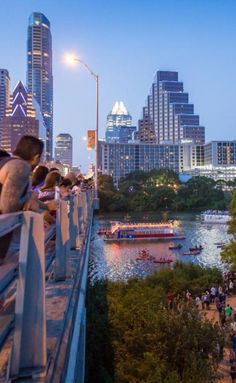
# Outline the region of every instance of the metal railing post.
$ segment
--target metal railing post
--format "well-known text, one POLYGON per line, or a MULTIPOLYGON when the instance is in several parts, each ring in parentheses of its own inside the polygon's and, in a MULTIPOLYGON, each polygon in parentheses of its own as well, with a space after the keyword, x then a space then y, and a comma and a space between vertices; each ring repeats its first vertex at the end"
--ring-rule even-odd
POLYGON ((45 300, 45 261, 44 238, 44 231, 43 218, 41 214, 26 211, 23 215, 23 222, 21 232, 19 263, 19 277, 17 282, 17 286, 15 310, 15 327, 13 341, 13 345, 11 350, 8 368, 8 379, 30 376, 31 377, 45 372, 47 355, 46 350, 46 323, 45 300))
POLYGON ((83 211, 82 194, 81 192, 78 196, 78 211, 79 227, 79 234, 83 234, 84 232, 84 228, 83 211))
POLYGON ((83 218, 84 224, 86 227, 88 215, 87 195, 87 192, 83 192, 82 195, 82 206, 83 212, 82 210, 83 216, 83 218))
POLYGON ((56 253, 55 266, 54 275, 56 281, 65 280, 67 271, 67 257, 69 250, 69 222, 67 205, 67 201, 60 200, 59 207, 57 211, 56 226, 56 253))

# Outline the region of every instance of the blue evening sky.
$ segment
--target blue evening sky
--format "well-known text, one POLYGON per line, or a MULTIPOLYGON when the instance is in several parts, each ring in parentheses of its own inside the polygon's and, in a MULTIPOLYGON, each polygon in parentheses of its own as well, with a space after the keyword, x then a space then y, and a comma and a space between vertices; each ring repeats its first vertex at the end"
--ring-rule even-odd
POLYGON ((206 141, 214 139, 236 139, 235 131, 236 123, 235 113, 236 109, 236 51, 235 47, 236 35, 236 0, 67 0, 1 0, 0 5, 0 67, 8 69, 12 80, 12 88, 20 78, 25 82, 26 72, 26 45, 28 16, 34 11, 40 11, 50 19, 53 39, 54 105, 54 136, 61 132, 70 132, 74 139, 74 164, 82 164, 85 170, 92 154, 86 150, 86 145, 83 139, 88 129, 93 129, 95 124, 95 82, 86 70, 80 67, 72 68, 65 67, 61 58, 66 51, 74 52, 91 66, 100 76, 100 138, 104 137, 106 117, 116 100, 123 100, 133 118, 133 124, 137 124, 156 70, 177 70, 187 92, 195 106, 195 113, 200 114, 200 123, 206 127, 206 141))

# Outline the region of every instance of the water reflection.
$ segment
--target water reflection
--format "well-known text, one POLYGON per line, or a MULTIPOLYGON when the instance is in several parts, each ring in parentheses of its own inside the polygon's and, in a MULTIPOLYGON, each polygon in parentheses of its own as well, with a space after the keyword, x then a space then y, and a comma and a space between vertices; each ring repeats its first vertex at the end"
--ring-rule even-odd
MULTIPOLYGON (((138 252, 144 248, 149 250, 150 255, 157 257, 170 257, 186 262, 191 262, 208 266, 214 266, 222 268, 220 256, 221 249, 217 248, 216 243, 221 242, 227 242, 229 238, 226 225, 207 225, 200 222, 198 214, 180 213, 174 215, 169 215, 169 219, 178 219, 186 236, 186 240, 176 241, 168 241, 150 242, 144 241, 112 243, 104 242, 102 237, 97 234, 99 228, 106 226, 110 220, 117 220, 124 221, 124 216, 117 215, 113 216, 96 217, 94 222, 91 249, 89 275, 92 281, 97 279, 106 278, 114 280, 125 280, 133 276, 137 276, 141 277, 151 273, 155 270, 164 267, 172 267, 169 265, 160 265, 147 260, 137 261, 138 252), (204 250, 197 256, 183 256, 182 254, 187 251, 192 247, 198 245, 202 245, 204 250), (169 246, 179 241, 183 246, 180 250, 169 250, 169 246)), ((132 221, 143 221, 155 222, 160 221, 162 217, 159 215, 149 215, 145 214, 145 216, 135 215, 131 217, 132 221)))

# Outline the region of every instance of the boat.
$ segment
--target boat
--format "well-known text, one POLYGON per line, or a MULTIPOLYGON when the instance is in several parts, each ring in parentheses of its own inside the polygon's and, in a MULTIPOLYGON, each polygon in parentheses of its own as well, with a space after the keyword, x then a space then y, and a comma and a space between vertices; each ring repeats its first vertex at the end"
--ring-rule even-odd
POLYGON ((172 258, 159 258, 161 259, 156 259, 153 261, 154 263, 163 264, 175 262, 174 261, 172 258))
POLYGON ((113 222, 111 224, 111 228, 110 232, 104 236, 104 241, 114 241, 147 240, 162 240, 183 239, 185 238, 183 233, 180 229, 175 222, 157 223, 135 223, 113 222))
POLYGON ((144 249, 138 252, 138 257, 135 259, 138 261, 147 260, 151 261, 155 260, 155 257, 151 255, 150 254, 148 249, 144 249))
POLYGON ((229 222, 230 218, 229 212, 228 211, 214 210, 208 210, 200 214, 201 221, 204 223, 211 224, 226 224, 229 222))
POLYGON ((227 244, 224 242, 217 242, 213 244, 217 246, 217 247, 220 246, 224 246, 227 244))
POLYGON ((169 250, 173 250, 177 249, 177 250, 182 248, 182 244, 178 243, 180 244, 169 246, 169 250))
POLYGON ((217 248, 224 249, 226 245, 227 244, 220 244, 222 245, 217 245, 217 248))
POLYGON ((195 250, 191 251, 188 251, 183 253, 182 255, 185 256, 194 256, 192 255, 196 256, 194 255, 199 255, 201 251, 199 250, 195 250))
POLYGON ((190 253, 191 252, 196 251, 202 251, 203 250, 203 246, 201 245, 197 246, 197 245, 194 247, 189 248, 190 253))

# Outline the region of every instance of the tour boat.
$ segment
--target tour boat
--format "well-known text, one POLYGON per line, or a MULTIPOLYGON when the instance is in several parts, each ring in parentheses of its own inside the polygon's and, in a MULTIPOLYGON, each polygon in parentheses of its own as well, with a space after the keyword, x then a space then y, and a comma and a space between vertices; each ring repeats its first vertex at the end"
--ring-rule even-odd
POLYGON ((183 239, 185 238, 183 233, 173 221, 165 223, 129 223, 115 222, 111 223, 110 233, 104 236, 104 241, 116 241, 139 240, 162 240, 183 239))
POLYGON ((226 224, 229 222, 230 218, 229 212, 228 211, 212 210, 208 210, 204 212, 203 212, 200 217, 201 217, 201 221, 204 223, 211 224, 219 223, 220 224, 226 224))

